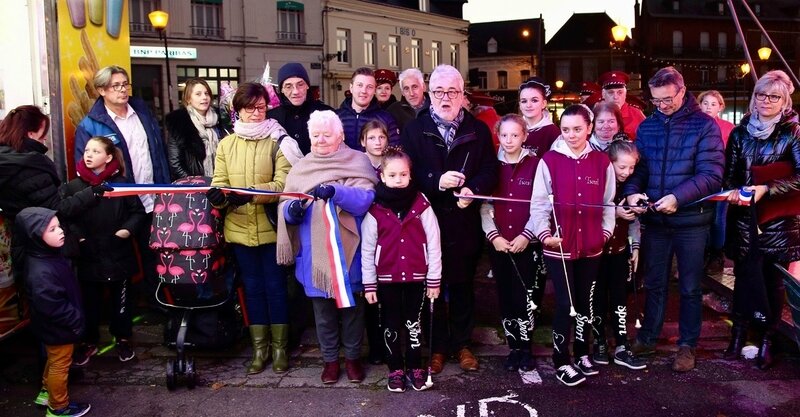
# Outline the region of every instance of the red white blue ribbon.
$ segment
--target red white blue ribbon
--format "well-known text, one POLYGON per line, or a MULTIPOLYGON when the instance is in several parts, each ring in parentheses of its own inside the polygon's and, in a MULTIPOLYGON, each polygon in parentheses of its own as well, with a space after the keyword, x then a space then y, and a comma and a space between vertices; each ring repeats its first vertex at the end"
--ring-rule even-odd
MULTIPOLYGON (((182 184, 151 184, 109 183, 105 184, 114 189, 104 193, 104 197, 119 197, 148 194, 184 194, 201 192, 205 193, 211 188, 215 188, 210 186, 182 184)), ((284 196, 305 199, 313 199, 310 195, 302 193, 290 192, 279 192, 246 188, 228 187, 219 187, 225 194, 230 193, 250 195, 284 196)))
POLYGON ((350 285, 349 275, 345 257, 345 252, 341 240, 339 225, 339 221, 335 206, 332 200, 328 200, 325 204, 323 212, 323 218, 326 234, 326 246, 332 278, 333 295, 338 308, 347 308, 355 306, 355 300, 350 285))

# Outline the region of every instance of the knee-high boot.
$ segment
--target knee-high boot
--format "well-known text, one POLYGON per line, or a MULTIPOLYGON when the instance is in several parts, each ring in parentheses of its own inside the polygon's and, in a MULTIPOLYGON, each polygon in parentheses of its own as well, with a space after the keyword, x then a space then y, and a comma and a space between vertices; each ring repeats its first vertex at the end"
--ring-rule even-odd
POLYGON ((251 337, 251 342, 253 350, 253 357, 251 362, 247 369, 247 375, 257 374, 263 371, 269 360, 269 355, 270 335, 267 329, 267 325, 250 325, 249 329, 251 337))
POLYGON ((723 354, 723 358, 727 360, 736 360, 741 354, 742 349, 746 343, 747 335, 747 326, 741 321, 735 320, 731 329, 731 338, 728 346, 723 354))
POLYGON ((271 324, 272 342, 272 355, 273 361, 272 366, 274 373, 284 373, 288 371, 289 365, 289 360, 287 352, 287 348, 289 335, 289 328, 288 324, 271 324))

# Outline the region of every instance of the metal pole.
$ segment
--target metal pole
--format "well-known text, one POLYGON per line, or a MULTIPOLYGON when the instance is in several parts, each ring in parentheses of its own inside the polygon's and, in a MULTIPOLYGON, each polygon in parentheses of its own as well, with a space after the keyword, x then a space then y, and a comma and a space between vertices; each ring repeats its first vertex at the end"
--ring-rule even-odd
POLYGON ((746 59, 751 69, 751 75, 753 76, 754 82, 758 82, 758 77, 756 73, 756 69, 750 55, 745 36, 741 27, 737 14, 733 5, 733 0, 727 0, 727 3, 737 30, 737 32, 740 37, 745 54, 746 59))
POLYGON ((169 58, 168 46, 166 30, 164 29, 158 32, 163 36, 165 50, 165 54, 166 72, 168 89, 167 92, 167 98, 169 111, 172 112, 173 111, 172 92, 172 82, 170 65, 169 58))
MULTIPOLYGON (((743 0, 741 2, 746 11, 748 12, 753 20, 769 43, 772 48, 776 53, 786 68, 788 73, 793 79, 796 85, 800 87, 800 81, 793 71, 792 69, 778 49, 767 32, 762 25, 747 3, 743 0)), ((757 82, 757 77, 753 79, 757 82)), ((751 69, 753 68, 751 62, 751 69)))
POLYGON ((738 100, 737 93, 738 82, 739 78, 738 75, 739 74, 735 75, 734 83, 733 96, 733 113, 734 111, 733 119, 733 123, 737 125, 737 98, 738 100))

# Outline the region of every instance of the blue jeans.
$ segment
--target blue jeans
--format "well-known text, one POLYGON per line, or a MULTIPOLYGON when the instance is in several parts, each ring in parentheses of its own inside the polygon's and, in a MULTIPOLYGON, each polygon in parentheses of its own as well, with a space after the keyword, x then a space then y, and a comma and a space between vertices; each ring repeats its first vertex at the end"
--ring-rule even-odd
POLYGON ((644 286, 646 290, 645 314, 642 326, 637 335, 639 342, 654 346, 661 332, 667 306, 667 294, 673 252, 677 258, 680 292, 679 331, 678 346, 695 347, 699 338, 702 321, 702 296, 700 283, 704 272, 704 251, 709 231, 709 225, 680 228, 648 224, 643 233, 641 250, 644 263, 644 286))
POLYGON ((283 268, 278 265, 276 259, 276 244, 272 243, 253 247, 236 244, 231 244, 238 264, 245 294, 246 308, 250 324, 263 325, 288 323, 287 278, 283 268))

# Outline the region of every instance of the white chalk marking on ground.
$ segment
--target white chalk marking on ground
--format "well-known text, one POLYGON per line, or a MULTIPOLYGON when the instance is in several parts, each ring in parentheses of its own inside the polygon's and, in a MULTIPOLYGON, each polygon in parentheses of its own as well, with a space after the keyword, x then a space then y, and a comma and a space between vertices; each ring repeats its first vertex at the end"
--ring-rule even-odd
POLYGON ((522 381, 525 384, 529 384, 542 385, 542 379, 538 371, 534 369, 535 370, 525 372, 521 370, 518 371, 522 381))
POLYGON ((510 404, 516 404, 521 406, 528 412, 530 417, 538 417, 538 412, 534 408, 527 404, 513 399, 518 397, 518 395, 510 390, 508 395, 501 397, 493 397, 479 400, 479 417, 489 417, 489 413, 488 404, 491 402, 498 402, 510 404))
POLYGON ((466 405, 462 404, 457 406, 457 417, 465 417, 466 413, 466 405))

